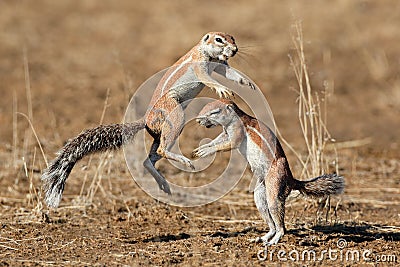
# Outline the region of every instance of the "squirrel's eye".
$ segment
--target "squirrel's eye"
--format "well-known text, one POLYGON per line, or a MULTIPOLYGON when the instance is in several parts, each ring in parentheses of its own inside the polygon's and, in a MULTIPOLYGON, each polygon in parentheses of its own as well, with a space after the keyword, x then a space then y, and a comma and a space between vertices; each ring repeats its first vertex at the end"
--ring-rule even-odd
POLYGON ((216 42, 220 43, 224 43, 223 42, 221 38, 217 37, 215 40, 216 40, 216 42))

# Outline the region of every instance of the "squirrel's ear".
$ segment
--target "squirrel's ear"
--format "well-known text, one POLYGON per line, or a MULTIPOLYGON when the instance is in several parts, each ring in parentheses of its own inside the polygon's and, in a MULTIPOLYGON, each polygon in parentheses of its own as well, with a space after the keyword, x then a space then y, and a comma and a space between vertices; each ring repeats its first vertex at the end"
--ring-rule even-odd
POLYGON ((209 34, 207 34, 203 37, 202 41, 205 42, 209 39, 210 35, 209 37, 209 34))

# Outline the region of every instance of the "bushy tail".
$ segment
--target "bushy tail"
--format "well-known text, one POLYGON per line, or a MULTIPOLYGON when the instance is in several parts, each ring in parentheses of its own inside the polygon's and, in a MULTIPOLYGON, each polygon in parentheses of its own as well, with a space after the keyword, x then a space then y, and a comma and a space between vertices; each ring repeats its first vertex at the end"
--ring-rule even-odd
POLYGON ((342 193, 345 185, 344 178, 335 174, 324 174, 324 175, 314 178, 310 180, 306 181, 295 180, 296 184, 294 189, 299 190, 303 194, 313 197, 322 197, 328 195, 333 195, 342 193))
POLYGON ((70 173, 77 161, 92 153, 113 149, 117 149, 132 140, 136 133, 140 130, 145 128, 145 123, 144 118, 140 120, 132 123, 105 125, 101 125, 92 129, 89 129, 84 131, 76 137, 68 141, 61 150, 57 152, 57 156, 44 171, 41 177, 44 184, 45 196, 45 202, 50 207, 57 207, 60 202, 66 181, 70 173))

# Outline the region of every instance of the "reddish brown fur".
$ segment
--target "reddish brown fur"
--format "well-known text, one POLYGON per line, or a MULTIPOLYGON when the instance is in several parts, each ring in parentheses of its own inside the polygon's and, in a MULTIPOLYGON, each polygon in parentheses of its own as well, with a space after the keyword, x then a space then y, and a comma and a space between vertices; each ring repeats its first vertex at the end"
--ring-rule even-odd
POLYGON ((268 127, 252 117, 243 112, 236 104, 229 100, 217 100, 206 105, 199 114, 198 122, 208 127, 222 124, 224 133, 209 143, 201 146, 194 150, 194 155, 202 157, 207 156, 219 151, 226 151, 237 148, 247 159, 257 180, 257 184, 254 194, 256 205, 262 216, 269 225, 270 231, 264 236, 260 240, 267 244, 276 244, 285 233, 284 217, 285 211, 285 201, 287 197, 292 190, 298 190, 304 194, 312 196, 322 196, 341 193, 344 186, 344 182, 343 178, 334 174, 321 176, 307 181, 300 181, 293 178, 287 159, 279 141, 274 134, 268 127), (258 148, 257 150, 253 144, 258 148))

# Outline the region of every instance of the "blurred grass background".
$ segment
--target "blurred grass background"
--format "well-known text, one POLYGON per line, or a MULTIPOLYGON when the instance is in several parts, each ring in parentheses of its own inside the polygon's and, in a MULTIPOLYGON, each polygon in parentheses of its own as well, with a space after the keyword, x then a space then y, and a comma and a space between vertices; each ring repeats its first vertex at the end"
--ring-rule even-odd
MULTIPOLYGON (((398 148, 398 118, 400 114, 400 81, 399 72, 400 58, 398 26, 400 22, 399 1, 278 1, 113 1, 0 1, 0 89, 2 93, 0 100, 0 139, 2 145, 11 145, 13 136, 12 119, 13 94, 15 94, 18 111, 28 113, 23 64, 24 50, 29 63, 32 108, 35 128, 45 146, 53 144, 56 148, 66 139, 78 133, 81 129, 96 125, 100 118, 106 93, 110 89, 110 104, 104 118, 105 123, 121 121, 129 99, 139 85, 154 73, 170 65, 194 45, 205 32, 217 30, 228 32, 235 36, 241 51, 246 52, 232 60, 232 65, 252 77, 263 91, 271 107, 278 125, 290 143, 301 142, 297 118, 296 94, 292 89, 296 87, 296 81, 287 54, 294 52, 291 38, 292 24, 301 19, 303 26, 306 57, 314 90, 322 89, 325 84, 334 91, 329 113, 328 126, 333 136, 339 141, 354 140, 369 137, 373 138, 372 146, 393 150, 398 148)), ((23 130, 26 126, 20 118, 19 128, 23 130)), ((23 142, 21 133, 18 142, 23 142)))

